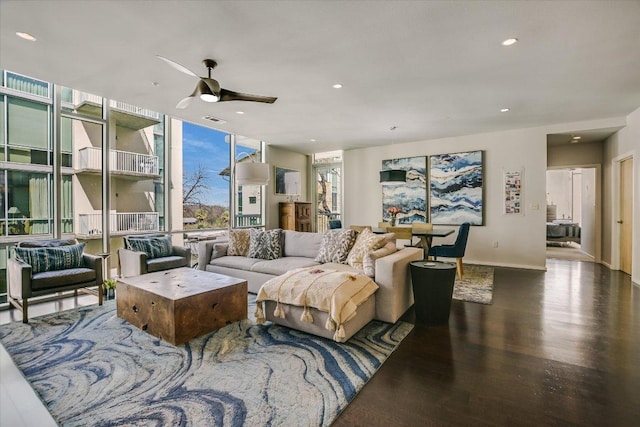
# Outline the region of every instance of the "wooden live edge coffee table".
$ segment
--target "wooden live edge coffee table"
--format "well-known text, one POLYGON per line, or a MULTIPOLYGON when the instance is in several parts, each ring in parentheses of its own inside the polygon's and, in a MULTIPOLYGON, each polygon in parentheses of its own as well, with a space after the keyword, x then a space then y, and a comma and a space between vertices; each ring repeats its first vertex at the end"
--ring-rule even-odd
POLYGON ((174 345, 180 345, 192 339, 230 324, 247 318, 247 284, 245 280, 219 274, 184 267, 131 277, 117 279, 117 315, 137 327, 174 345))

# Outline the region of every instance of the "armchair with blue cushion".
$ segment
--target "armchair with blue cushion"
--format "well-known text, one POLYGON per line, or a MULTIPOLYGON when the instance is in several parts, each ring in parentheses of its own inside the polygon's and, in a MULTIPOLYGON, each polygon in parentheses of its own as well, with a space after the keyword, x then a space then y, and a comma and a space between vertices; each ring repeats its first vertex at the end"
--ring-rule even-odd
POLYGON ((15 249, 15 258, 10 258, 7 265, 8 291, 8 298, 11 305, 22 311, 24 323, 28 323, 28 298, 42 296, 70 290, 74 290, 76 295, 78 290, 97 296, 100 306, 103 301, 103 279, 102 258, 84 253, 84 243, 79 244, 74 238, 69 240, 53 240, 22 242, 18 243, 15 249), (97 289, 87 289, 91 287, 97 287, 97 289))
POLYGON ((328 228, 331 229, 341 229, 342 227, 342 223, 340 219, 332 219, 328 221, 328 228))
POLYGON ((431 247, 428 252, 428 256, 433 256, 436 260, 438 256, 448 258, 456 258, 457 271, 460 279, 463 275, 463 268, 462 259, 464 256, 470 227, 470 223, 462 223, 460 226, 456 240, 453 245, 439 245, 431 247))
POLYGON ((133 235, 124 237, 124 247, 118 250, 120 273, 121 277, 127 277, 136 276, 148 273, 182 267, 189 267, 191 263, 191 252, 190 248, 172 245, 171 236, 160 234, 148 234, 144 235, 133 235))

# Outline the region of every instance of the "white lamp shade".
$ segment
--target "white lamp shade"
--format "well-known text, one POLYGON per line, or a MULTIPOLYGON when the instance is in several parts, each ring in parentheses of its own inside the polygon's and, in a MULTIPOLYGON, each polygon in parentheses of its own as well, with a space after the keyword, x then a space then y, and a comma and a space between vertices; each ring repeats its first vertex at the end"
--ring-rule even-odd
POLYGON ((236 183, 239 185, 267 185, 269 178, 269 164, 265 163, 259 163, 248 162, 244 163, 240 163, 236 164, 236 183))

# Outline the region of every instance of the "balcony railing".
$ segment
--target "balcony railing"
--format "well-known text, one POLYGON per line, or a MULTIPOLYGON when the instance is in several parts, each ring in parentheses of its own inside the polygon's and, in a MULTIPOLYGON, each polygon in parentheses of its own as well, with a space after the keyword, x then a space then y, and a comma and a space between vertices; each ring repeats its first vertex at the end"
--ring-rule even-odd
POLYGON ((333 213, 329 214, 318 214, 317 221, 317 231, 321 233, 322 233, 328 230, 329 228, 328 226, 329 220, 337 219, 341 219, 341 214, 339 213, 333 213))
MULTIPOLYGON (((141 175, 159 175, 159 165, 158 156, 115 150, 110 150, 110 170, 113 172, 141 175)), ((102 149, 93 147, 86 147, 79 150, 78 169, 101 170, 102 166, 102 149)))
MULTIPOLYGON (((121 233, 143 231, 159 231, 159 212, 130 212, 126 213, 110 213, 110 233, 121 233)), ((78 234, 83 235, 102 235, 102 215, 99 213, 87 213, 85 214, 79 214, 78 234)))
MULTIPOLYGON (((141 116, 151 118, 159 121, 161 117, 160 113, 144 108, 137 107, 126 103, 114 100, 110 100, 110 107, 116 110, 141 116)), ((74 94, 73 97, 75 106, 86 102, 98 105, 102 105, 102 99, 100 96, 94 95, 79 91, 74 90, 74 94)))
POLYGON ((248 215, 236 215, 236 227, 245 227, 258 226, 262 225, 262 219, 260 214, 252 214, 248 215))
POLYGON ((5 87, 27 93, 43 97, 49 97, 49 84, 46 82, 17 74, 11 72, 5 71, 5 87))

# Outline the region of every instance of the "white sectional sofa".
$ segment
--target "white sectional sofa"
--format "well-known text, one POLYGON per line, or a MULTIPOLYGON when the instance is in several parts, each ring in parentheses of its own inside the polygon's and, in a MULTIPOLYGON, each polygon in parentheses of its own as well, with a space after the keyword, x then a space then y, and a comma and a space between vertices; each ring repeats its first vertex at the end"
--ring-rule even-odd
MULTIPOLYGON (((357 271, 348 264, 334 263, 321 263, 314 261, 322 246, 323 234, 284 230, 283 235, 283 246, 282 257, 270 260, 227 255, 228 242, 204 241, 199 243, 198 254, 198 269, 240 278, 247 280, 249 292, 257 293, 264 282, 294 269, 321 265, 325 268, 346 271, 357 271)), ((422 249, 414 248, 404 248, 375 260, 374 280, 380 287, 374 295, 376 300, 361 308, 363 312, 370 311, 375 319, 391 323, 395 323, 413 303, 413 297, 408 264, 413 261, 422 259, 423 255, 422 249), (373 303, 375 303, 375 312, 373 312, 373 303)), ((308 326, 295 323, 286 325, 307 331, 308 326)), ((323 336, 323 326, 311 332, 323 336)), ((366 314, 357 321, 366 324, 366 314)), ((267 319, 271 320, 268 315, 270 305, 267 305, 267 319)), ((323 325, 322 320, 318 320, 318 326, 323 325)), ((290 321, 296 316, 286 317, 290 321)), ((350 326, 354 327, 359 322, 355 322, 350 326)), ((287 309, 296 310, 295 306, 287 309)))

